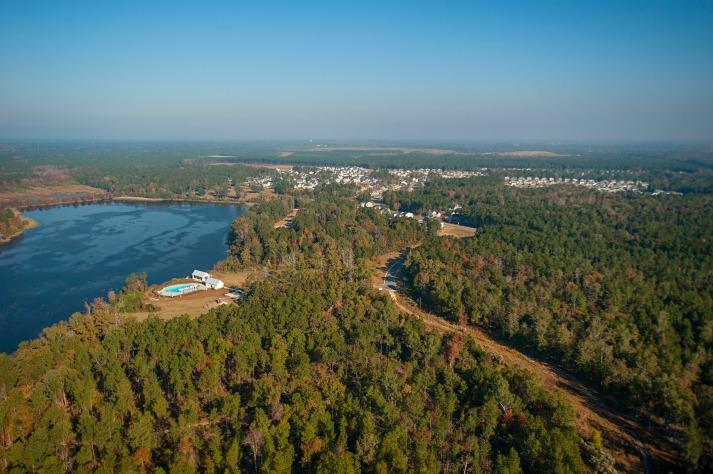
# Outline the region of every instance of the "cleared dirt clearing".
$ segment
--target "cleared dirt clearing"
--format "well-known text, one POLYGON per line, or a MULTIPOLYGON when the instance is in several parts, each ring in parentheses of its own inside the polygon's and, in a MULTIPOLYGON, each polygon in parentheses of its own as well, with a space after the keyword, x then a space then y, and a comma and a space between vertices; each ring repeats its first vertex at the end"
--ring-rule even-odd
POLYGON ((476 233, 476 228, 455 224, 443 222, 443 226, 438 231, 438 236, 452 236, 458 238, 465 238, 474 236, 476 233))

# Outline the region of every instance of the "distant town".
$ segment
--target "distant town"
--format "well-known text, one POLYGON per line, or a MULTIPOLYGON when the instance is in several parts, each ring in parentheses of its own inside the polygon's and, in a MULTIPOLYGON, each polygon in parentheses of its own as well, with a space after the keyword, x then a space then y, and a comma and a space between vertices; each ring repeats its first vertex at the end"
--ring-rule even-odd
MULTIPOLYGON (((320 186, 335 184, 351 184, 356 186, 359 193, 369 193, 372 199, 381 200, 385 191, 413 191, 418 187, 435 178, 446 179, 458 179, 489 175, 496 170, 485 168, 477 170, 447 170, 432 168, 407 169, 403 168, 389 169, 374 169, 357 166, 317 166, 313 167, 298 167, 287 169, 275 169, 271 175, 248 178, 247 185, 263 188, 274 188, 277 182, 281 181, 289 187, 298 190, 313 190, 320 186)), ((667 192, 659 190, 650 191, 648 182, 639 180, 601 180, 578 178, 523 176, 504 176, 504 185, 508 187, 521 188, 541 188, 560 185, 580 187, 606 193, 620 193, 627 192, 642 193, 649 192, 654 195, 665 194, 681 194, 674 192, 667 192)))
POLYGON ((538 188, 559 185, 568 185, 584 187, 596 190, 602 192, 614 193, 619 192, 644 192, 648 187, 648 182, 626 180, 602 180, 598 181, 591 179, 540 177, 513 177, 505 176, 504 181, 506 186, 521 188, 538 188))
POLYGON ((380 199, 384 191, 394 191, 399 190, 412 191, 418 186, 435 177, 447 179, 460 178, 466 178, 474 176, 484 176, 484 171, 445 170, 424 168, 420 169, 399 169, 377 170, 355 166, 348 167, 320 166, 318 167, 283 169, 276 169, 277 176, 252 177, 247 180, 249 185, 256 185, 266 188, 274 187, 276 179, 286 180, 291 187, 297 190, 313 190, 319 186, 333 184, 352 184, 356 186, 359 192, 369 192, 374 199, 380 199))

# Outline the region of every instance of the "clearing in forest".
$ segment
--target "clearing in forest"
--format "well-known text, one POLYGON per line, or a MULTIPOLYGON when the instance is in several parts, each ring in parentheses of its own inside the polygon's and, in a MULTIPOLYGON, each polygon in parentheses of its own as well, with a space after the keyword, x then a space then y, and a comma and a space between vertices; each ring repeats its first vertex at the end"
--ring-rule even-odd
POLYGON ((443 226, 438 230, 438 236, 452 236, 458 238, 462 238, 471 237, 476 234, 476 230, 474 227, 470 227, 452 223, 442 222, 443 226))

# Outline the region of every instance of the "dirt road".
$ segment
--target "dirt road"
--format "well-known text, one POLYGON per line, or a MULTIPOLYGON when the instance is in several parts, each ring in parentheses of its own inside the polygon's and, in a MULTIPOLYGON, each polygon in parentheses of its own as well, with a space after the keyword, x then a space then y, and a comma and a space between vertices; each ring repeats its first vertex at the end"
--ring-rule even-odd
POLYGON ((676 466, 676 449, 657 431, 644 426, 596 391, 586 386, 564 370, 546 362, 535 359, 495 339, 477 327, 452 323, 420 308, 401 291, 399 276, 406 254, 393 252, 375 259, 379 274, 374 280, 375 288, 389 293, 398 308, 421 319, 427 327, 442 333, 457 332, 473 337, 485 351, 498 356, 504 364, 522 368, 540 377, 545 386, 562 394, 570 403, 576 414, 576 427, 585 436, 596 430, 601 433, 606 445, 617 461, 617 468, 625 472, 667 472, 676 466))
POLYGON ((274 229, 281 228, 287 228, 291 225, 299 210, 298 208, 294 208, 288 215, 281 219, 276 222, 273 226, 274 229))

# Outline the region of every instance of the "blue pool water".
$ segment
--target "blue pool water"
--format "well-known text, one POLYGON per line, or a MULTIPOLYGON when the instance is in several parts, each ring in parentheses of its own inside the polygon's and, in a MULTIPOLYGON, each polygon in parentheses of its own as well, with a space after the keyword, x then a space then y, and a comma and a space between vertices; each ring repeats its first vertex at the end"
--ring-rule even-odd
POLYGON ((179 284, 175 285, 172 285, 164 288, 160 291, 162 292, 178 294, 189 289, 195 288, 198 285, 192 284, 179 284))
POLYGON ((189 276, 194 269, 208 270, 219 260, 227 256, 226 238, 232 221, 244 212, 242 207, 224 205, 175 203, 116 203, 108 203, 59 207, 25 212, 38 222, 40 227, 28 231, 18 239, 0 247, 0 351, 13 352, 20 341, 36 337, 42 329, 70 316, 74 311, 83 311, 85 302, 91 303, 95 297, 106 297, 108 291, 122 288, 127 275, 133 272, 147 272, 150 284, 165 282, 173 278, 189 276))
POLYGON ((167 293, 179 293, 186 290, 190 288, 194 288, 196 286, 190 283, 182 283, 179 285, 174 285, 168 286, 162 290, 160 291, 164 291, 167 293))

